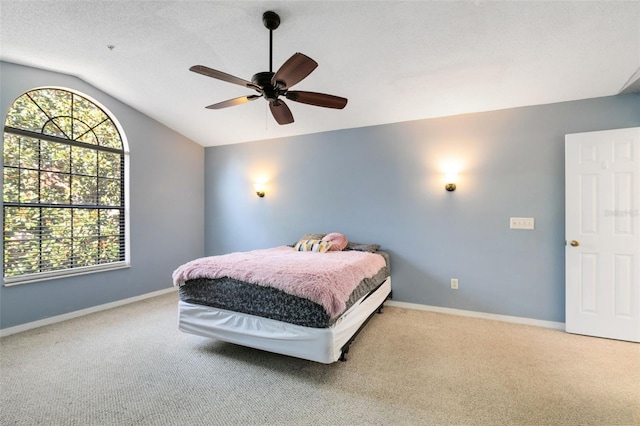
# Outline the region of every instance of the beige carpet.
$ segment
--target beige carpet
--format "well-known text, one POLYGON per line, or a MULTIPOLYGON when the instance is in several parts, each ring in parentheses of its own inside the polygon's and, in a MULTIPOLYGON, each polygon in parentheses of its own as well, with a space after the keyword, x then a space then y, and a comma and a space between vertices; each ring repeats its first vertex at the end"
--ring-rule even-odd
POLYGON ((347 362, 325 365, 246 348, 182 333, 177 330, 177 293, 164 296, 0 339, 0 425, 431 425, 638 425, 640 413, 640 344, 572 335, 548 329, 390 307, 374 317, 352 346, 347 362))

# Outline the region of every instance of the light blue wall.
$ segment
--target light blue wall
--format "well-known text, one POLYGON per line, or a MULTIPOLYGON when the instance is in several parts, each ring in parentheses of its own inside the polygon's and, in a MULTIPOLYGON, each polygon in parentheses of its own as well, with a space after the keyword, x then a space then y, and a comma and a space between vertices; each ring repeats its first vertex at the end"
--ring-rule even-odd
POLYGON ((130 151, 130 214, 131 268, 0 288, 0 328, 5 328, 144 294, 171 287, 171 273, 180 264, 204 254, 204 202, 204 148, 97 89, 74 77, 4 62, 0 62, 0 110, 3 122, 10 105, 17 97, 31 89, 44 86, 57 86, 71 89, 90 96, 106 107, 118 119, 128 139, 130 151))
POLYGON ((305 232, 344 232, 352 241, 380 243, 392 256, 394 300, 564 322, 564 134, 640 125, 640 94, 619 96, 363 128, 205 149, 77 78, 61 74, 0 62, 0 109, 3 118, 13 100, 29 89, 45 86, 61 86, 84 93, 99 101, 117 117, 127 136, 131 153, 131 268, 76 277, 0 288, 0 329, 168 288, 171 284, 170 274, 177 265, 205 254, 213 254, 293 243, 305 232), (462 162, 458 188, 453 194, 443 190, 441 163, 450 160, 462 162), (509 231, 509 216, 535 216, 536 231, 509 231), (266 177, 266 198, 256 198, 251 183, 266 177), (458 292, 448 289, 451 277, 461 280, 458 292))
POLYGON ((406 302, 552 321, 564 322, 564 135, 570 133, 640 126, 640 94, 628 95, 441 118, 210 148, 205 149, 205 254, 210 255, 292 243, 307 232, 343 232, 351 241, 379 244, 392 255, 393 299, 406 302), (450 159, 463 164, 456 192, 445 192, 441 166, 450 159), (535 217, 535 231, 509 230, 510 217, 535 217), (257 198, 251 184, 261 178, 267 178, 266 198, 257 198), (460 290, 450 290, 449 278, 459 278, 460 290))

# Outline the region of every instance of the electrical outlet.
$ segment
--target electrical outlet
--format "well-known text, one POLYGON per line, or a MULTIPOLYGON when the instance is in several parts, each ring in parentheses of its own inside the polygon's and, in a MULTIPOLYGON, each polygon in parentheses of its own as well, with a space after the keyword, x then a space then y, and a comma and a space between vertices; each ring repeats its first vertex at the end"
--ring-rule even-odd
POLYGON ((532 230, 534 229, 535 219, 533 218, 511 217, 510 220, 510 229, 517 229, 532 230))
POLYGON ((450 281, 451 289, 458 289, 458 279, 454 278, 453 277, 450 281))

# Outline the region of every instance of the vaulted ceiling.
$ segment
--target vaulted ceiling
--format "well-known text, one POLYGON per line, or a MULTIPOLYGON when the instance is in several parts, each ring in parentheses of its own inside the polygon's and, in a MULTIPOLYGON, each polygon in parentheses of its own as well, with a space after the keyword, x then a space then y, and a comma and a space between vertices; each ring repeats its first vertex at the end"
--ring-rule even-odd
POLYGON ((638 89, 640 55, 640 2, 634 1, 198 1, 1 0, 0 5, 0 60, 73 74, 204 146, 218 145, 498 109, 607 96, 638 89), (287 101, 296 122, 281 127, 273 120, 264 99, 220 110, 208 110, 205 106, 232 98, 254 94, 252 90, 190 72, 188 68, 198 63, 250 81, 254 73, 269 70, 269 32, 262 24, 262 14, 269 9, 280 14, 281 26, 273 32, 273 72, 295 52, 301 52, 319 62, 319 67, 293 89, 335 94, 350 99, 344 110, 334 110, 287 101))

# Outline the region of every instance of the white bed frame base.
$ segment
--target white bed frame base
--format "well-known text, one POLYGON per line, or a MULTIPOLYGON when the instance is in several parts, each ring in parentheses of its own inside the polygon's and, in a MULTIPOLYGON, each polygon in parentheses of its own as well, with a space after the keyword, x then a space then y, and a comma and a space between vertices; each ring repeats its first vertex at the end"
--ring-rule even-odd
POLYGON ((179 301, 179 329, 184 332, 263 350, 327 364, 335 362, 342 358, 344 346, 349 344, 353 337, 384 302, 391 292, 391 279, 389 276, 375 292, 363 297, 348 310, 330 328, 313 328, 296 325, 272 319, 179 301))

